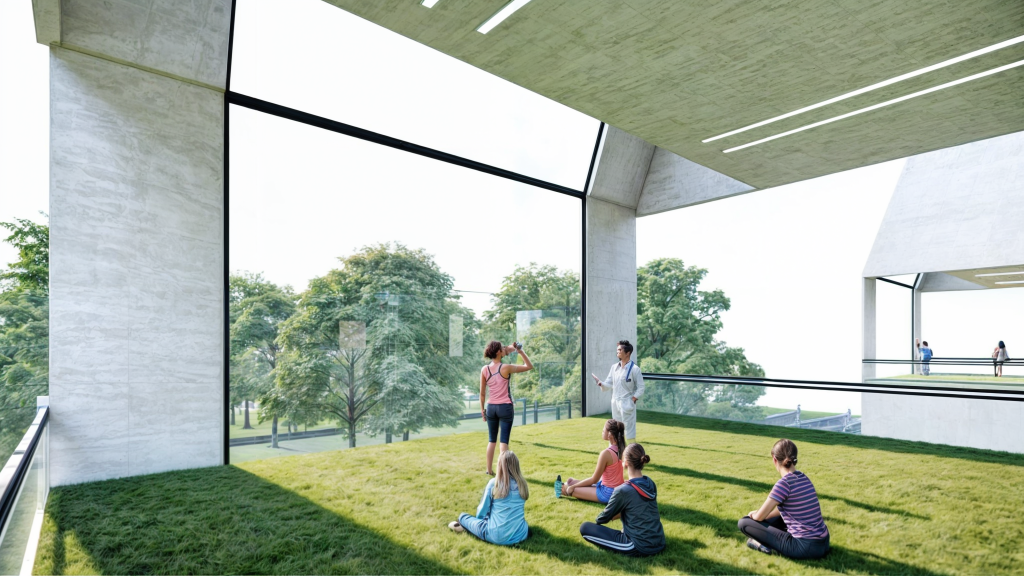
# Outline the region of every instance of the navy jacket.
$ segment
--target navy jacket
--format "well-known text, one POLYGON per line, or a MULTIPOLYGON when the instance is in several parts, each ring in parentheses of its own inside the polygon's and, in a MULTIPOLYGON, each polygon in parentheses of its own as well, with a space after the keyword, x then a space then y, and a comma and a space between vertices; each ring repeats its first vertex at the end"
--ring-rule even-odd
POLYGON ((661 552, 666 546, 666 540, 656 500, 656 485, 648 476, 630 480, 616 487, 605 508, 596 519, 596 524, 607 524, 615 515, 620 514, 624 532, 634 544, 637 552, 647 556, 661 552))

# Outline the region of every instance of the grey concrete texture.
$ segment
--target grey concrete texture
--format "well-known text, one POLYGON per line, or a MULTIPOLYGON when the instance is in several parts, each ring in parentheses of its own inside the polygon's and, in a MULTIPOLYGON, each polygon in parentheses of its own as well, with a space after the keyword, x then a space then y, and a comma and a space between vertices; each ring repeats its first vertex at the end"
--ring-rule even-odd
POLYGON ((918 292, 941 292, 952 291, 981 290, 986 288, 985 286, 953 275, 941 272, 935 272, 922 274, 919 286, 918 292))
POLYGON ((61 0, 61 44, 221 89, 226 87, 228 49, 232 0, 61 0))
MULTIPOLYGON (((585 377, 588 415, 610 412, 611 393, 599 390, 589 373, 604 379, 611 365, 617 361, 615 354, 617 342, 622 339, 637 343, 636 312, 637 308, 636 265, 636 219, 634 210, 591 197, 587 199, 587 239, 586 256, 587 274, 586 329, 586 364, 588 373, 585 377)), ((634 349, 634 360, 643 356, 643 350, 634 349)))
POLYGON ((864 393, 862 397, 862 433, 867 436, 874 436, 984 449, 1024 453, 1024 403, 1019 402, 892 395, 864 393))
POLYGON ((223 410, 223 93, 61 48, 50 49, 51 136, 51 294, 50 379, 52 484, 59 485, 222 463, 223 410))
MULTIPOLYGON (((877 359, 877 280, 865 277, 862 281, 862 320, 861 324, 862 340, 862 359, 877 359)), ((862 382, 866 382, 876 377, 876 364, 862 364, 862 382)))
POLYGON ((588 194, 592 197, 635 210, 641 196, 655 150, 654 146, 637 137, 611 126, 606 126, 600 149, 594 177, 588 194))
POLYGON ((37 42, 44 45, 49 45, 55 43, 59 43, 61 38, 61 10, 60 8, 61 0, 32 0, 34 23, 37 42))
POLYGON ((654 153, 637 208, 637 216, 645 216, 725 198, 753 191, 753 187, 693 162, 659 147, 654 153))
POLYGON ((788 112, 1024 34, 1024 2, 1002 0, 934 3, 897 0, 831 0, 716 2, 577 0, 529 3, 486 36, 474 30, 504 4, 495 0, 443 0, 430 10, 408 0, 326 0, 336 6, 582 112, 708 168, 760 189, 1024 130, 1024 69, 1019 68, 730 154, 722 150, 983 71, 1024 58, 1024 45, 1008 48, 795 117, 708 144, 703 139, 788 112))
POLYGON ((1024 195, 1024 131, 908 158, 893 194, 863 271, 863 277, 874 277, 933 272, 975 271, 981 269, 1024 268, 1024 195))

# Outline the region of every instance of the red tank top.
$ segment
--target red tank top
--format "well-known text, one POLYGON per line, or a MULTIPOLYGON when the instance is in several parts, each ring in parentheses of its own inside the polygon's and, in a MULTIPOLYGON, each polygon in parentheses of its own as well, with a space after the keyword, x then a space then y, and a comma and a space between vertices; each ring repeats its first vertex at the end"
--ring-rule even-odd
POLYGON ((609 446, 606 450, 611 451, 615 457, 615 462, 611 465, 607 466, 602 475, 601 482, 603 486, 613 488, 618 486, 624 483, 623 474, 623 468, 618 456, 618 450, 617 446, 609 446))
POLYGON ((500 364, 497 370, 492 374, 489 366, 484 367, 487 371, 488 375, 486 382, 488 386, 488 405, 509 404, 513 403, 510 392, 510 379, 502 376, 500 370, 500 364))

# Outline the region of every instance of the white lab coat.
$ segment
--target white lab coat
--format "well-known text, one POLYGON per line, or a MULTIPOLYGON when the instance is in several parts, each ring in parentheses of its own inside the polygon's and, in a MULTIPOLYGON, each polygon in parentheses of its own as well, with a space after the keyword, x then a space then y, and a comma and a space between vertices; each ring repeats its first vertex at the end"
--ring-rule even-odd
POLYGON ((618 362, 612 365, 608 375, 600 388, 602 392, 612 391, 611 409, 613 419, 623 422, 625 426, 625 435, 628 440, 634 440, 636 436, 636 406, 632 399, 636 397, 639 401, 644 392, 644 385, 641 370, 632 360, 624 367, 618 362))

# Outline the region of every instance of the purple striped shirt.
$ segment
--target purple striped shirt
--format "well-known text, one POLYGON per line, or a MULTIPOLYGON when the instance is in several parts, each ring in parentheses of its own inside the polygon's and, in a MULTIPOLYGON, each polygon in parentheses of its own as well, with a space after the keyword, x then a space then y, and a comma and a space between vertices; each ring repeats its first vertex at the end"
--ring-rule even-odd
POLYGON ((802 472, 797 471, 788 474, 779 480, 773 488, 769 496, 778 502, 778 508, 790 534, 795 538, 812 539, 820 539, 828 536, 828 531, 822 516, 819 503, 814 486, 811 482, 802 472))

